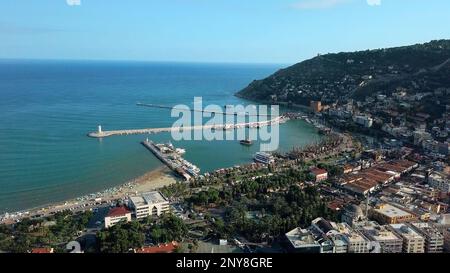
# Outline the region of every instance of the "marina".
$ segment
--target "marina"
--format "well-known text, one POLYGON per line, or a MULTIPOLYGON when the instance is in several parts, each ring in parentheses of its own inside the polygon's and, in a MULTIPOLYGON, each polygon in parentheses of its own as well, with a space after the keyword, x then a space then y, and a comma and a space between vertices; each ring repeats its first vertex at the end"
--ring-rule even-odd
POLYGON ((201 170, 198 167, 184 159, 181 155, 185 153, 185 149, 175 148, 171 143, 165 144, 155 144, 147 138, 146 141, 142 141, 142 145, 152 152, 156 157, 178 175, 187 181, 198 176, 201 170))

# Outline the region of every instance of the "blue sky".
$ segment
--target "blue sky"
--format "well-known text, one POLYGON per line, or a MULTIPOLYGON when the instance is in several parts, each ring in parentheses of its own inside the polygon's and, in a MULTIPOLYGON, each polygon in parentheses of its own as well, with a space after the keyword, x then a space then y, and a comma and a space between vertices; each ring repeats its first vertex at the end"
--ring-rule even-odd
POLYGON ((1 0, 0 15, 0 58, 70 59, 135 60, 156 61, 203 62, 294 63, 322 53, 359 50, 412 44, 437 39, 450 39, 450 1, 445 0, 164 0, 1 0), (68 2, 77 3, 81 5, 68 5, 68 2))

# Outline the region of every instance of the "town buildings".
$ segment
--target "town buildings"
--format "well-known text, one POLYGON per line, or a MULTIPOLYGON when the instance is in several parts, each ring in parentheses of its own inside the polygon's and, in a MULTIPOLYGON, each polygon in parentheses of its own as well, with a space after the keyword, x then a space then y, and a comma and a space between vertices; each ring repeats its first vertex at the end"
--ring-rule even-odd
MULTIPOLYGON (((368 238, 373 242, 379 245, 379 251, 382 253, 401 253, 403 249, 403 239, 385 226, 381 226, 375 222, 368 222, 361 226, 359 230, 368 238)), ((374 251, 378 253, 378 250, 374 251)))
POLYGON ((386 185, 407 174, 419 166, 414 162, 406 160, 397 160, 395 161, 386 162, 375 164, 367 164, 362 168, 353 168, 353 172, 348 172, 339 179, 338 184, 350 193, 356 194, 361 196, 365 196, 375 191, 379 190, 382 186, 386 185))

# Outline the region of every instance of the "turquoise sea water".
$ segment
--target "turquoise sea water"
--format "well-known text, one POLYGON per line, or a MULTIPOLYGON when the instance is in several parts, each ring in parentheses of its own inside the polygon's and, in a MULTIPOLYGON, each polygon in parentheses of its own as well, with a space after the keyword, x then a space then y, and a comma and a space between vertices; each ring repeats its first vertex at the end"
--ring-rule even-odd
MULTIPOLYGON (((101 124, 105 130, 162 127, 170 127, 174 120, 167 109, 155 109, 136 106, 136 102, 169 105, 183 104, 192 105, 194 96, 202 96, 204 104, 217 104, 222 106, 228 104, 247 103, 233 96, 235 92, 246 86, 252 80, 266 77, 281 67, 274 65, 147 63, 129 62, 21 61, 1 60, 0 65, 0 212, 20 210, 72 198, 114 186, 161 166, 160 162, 139 143, 147 136, 117 136, 100 140, 88 138, 86 134, 97 129, 97 125, 101 124)), ((173 145, 187 149, 186 158, 201 168, 203 172, 251 161, 259 146, 243 147, 236 141, 179 141, 173 145)), ((319 137, 315 129, 301 121, 292 121, 280 127, 281 142, 280 149, 286 151, 293 147, 316 141, 319 137)), ((150 139, 160 142, 172 140, 169 133, 157 135, 150 135, 150 139)))

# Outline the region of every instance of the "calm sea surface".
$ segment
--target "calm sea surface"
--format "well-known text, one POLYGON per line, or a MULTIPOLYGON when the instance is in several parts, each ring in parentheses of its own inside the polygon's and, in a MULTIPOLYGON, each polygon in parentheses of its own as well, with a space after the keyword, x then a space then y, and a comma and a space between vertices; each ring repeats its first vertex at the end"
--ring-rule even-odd
MULTIPOLYGON (((204 104, 217 104, 221 106, 240 103, 249 104, 232 95, 253 80, 266 77, 281 67, 274 65, 192 64, 162 63, 102 62, 17 61, 1 60, 0 65, 0 212, 20 210, 80 196, 117 185, 162 165, 149 151, 139 144, 147 136, 117 136, 101 140, 88 138, 86 134, 97 129, 97 125, 101 124, 104 130, 163 127, 170 127, 176 119, 170 117, 170 110, 138 107, 135 102, 140 102, 172 106, 178 104, 192 105, 194 96, 201 96, 204 104)), ((244 148, 236 141, 172 141, 175 146, 187 149, 186 159, 200 167, 203 172, 247 162, 251 162, 253 154, 259 149, 259 144, 244 148)), ((302 121, 292 121, 280 127, 280 150, 285 151, 295 146, 301 146, 319 139, 316 130, 302 121)), ((170 141, 172 137, 168 134, 151 135, 150 139, 160 142, 170 141)))

